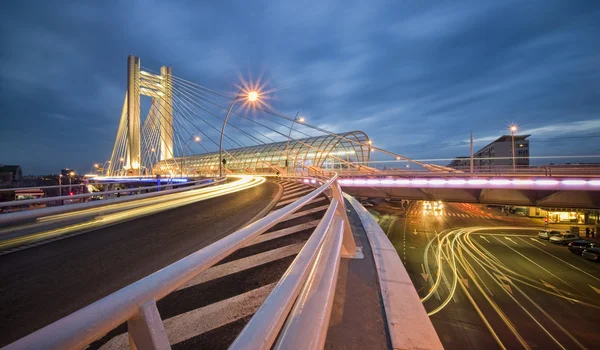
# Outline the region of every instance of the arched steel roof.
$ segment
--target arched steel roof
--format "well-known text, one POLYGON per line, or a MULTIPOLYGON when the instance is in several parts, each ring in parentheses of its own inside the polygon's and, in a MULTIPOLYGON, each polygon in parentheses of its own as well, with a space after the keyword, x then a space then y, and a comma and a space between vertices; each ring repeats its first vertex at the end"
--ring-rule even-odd
MULTIPOLYGON (((240 173, 252 172, 261 173, 274 172, 285 168, 287 159, 287 168, 291 170, 295 165, 297 169, 310 166, 327 169, 346 168, 350 167, 349 163, 365 164, 369 161, 370 151, 368 144, 369 138, 363 131, 353 131, 332 135, 325 135, 300 139, 247 147, 224 150, 223 157, 227 162, 226 167, 229 171, 240 173)), ((196 173, 209 173, 218 171, 219 163, 219 152, 213 152, 183 157, 183 165, 181 158, 172 158, 157 162, 153 168, 153 174, 169 175, 168 174, 176 175, 182 171, 187 174, 196 173)))

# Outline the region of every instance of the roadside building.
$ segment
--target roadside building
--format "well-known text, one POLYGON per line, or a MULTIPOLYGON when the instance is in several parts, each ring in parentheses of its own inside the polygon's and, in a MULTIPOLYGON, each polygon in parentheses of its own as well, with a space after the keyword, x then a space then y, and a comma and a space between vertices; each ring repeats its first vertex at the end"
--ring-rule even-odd
MULTIPOLYGON (((513 160, 512 147, 512 135, 504 135, 477 151, 474 155, 474 167, 479 170, 494 169, 511 168, 513 160)), ((516 168, 522 168, 529 167, 529 140, 526 139, 531 135, 514 135, 515 160, 516 168)))
MULTIPOLYGON (((509 169, 512 168, 513 158, 512 152, 513 142, 512 135, 504 135, 474 153, 474 171, 483 171, 509 169)), ((532 135, 514 135, 515 160, 516 168, 528 168, 530 164, 529 159, 530 155, 529 150, 529 140, 526 139, 532 135)), ((470 169, 470 158, 461 156, 456 158, 447 166, 449 167, 461 170, 470 169)))
POLYGON ((7 184, 14 182, 20 182, 22 179, 22 168, 18 165, 0 165, 0 183, 7 184))

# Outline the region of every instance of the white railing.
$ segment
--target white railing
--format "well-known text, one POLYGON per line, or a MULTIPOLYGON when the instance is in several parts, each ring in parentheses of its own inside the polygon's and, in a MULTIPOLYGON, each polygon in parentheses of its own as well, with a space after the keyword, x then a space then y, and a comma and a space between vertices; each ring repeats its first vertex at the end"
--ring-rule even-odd
POLYGON ((64 349, 83 348, 124 322, 127 322, 130 342, 136 349, 170 349, 165 329, 155 303, 199 274, 217 263, 306 205, 326 190, 330 190, 330 204, 324 216, 303 248, 262 306, 233 343, 232 348, 254 349, 271 347, 288 348, 290 344, 307 344, 301 348, 320 346, 324 344, 332 303, 340 257, 356 255, 356 247, 349 224, 341 190, 337 181, 337 176, 333 176, 313 191, 295 202, 162 269, 35 332, 7 346, 6 349, 64 349))
MULTIPOLYGON (((23 200, 17 200, 4 202, 0 202, 0 208, 6 207, 36 204, 59 201, 78 199, 83 199, 93 197, 109 195, 132 192, 138 192, 170 187, 175 187, 188 185, 188 186, 201 183, 208 183, 213 182, 213 179, 203 179, 199 180, 186 182, 168 182, 160 185, 148 186, 142 186, 130 188, 106 191, 85 193, 63 196, 47 197, 23 200)), ((4 191, 11 191, 27 189, 36 189, 33 187, 26 188, 4 189, 4 191)), ((71 185, 75 187, 85 187, 84 183, 71 185)), ((46 186, 46 188, 53 187, 60 187, 58 186, 46 186)), ((60 185, 63 187, 67 187, 69 185, 60 185)), ((221 178, 215 178, 214 182, 221 178)))
MULTIPOLYGON (((154 189, 160 187, 165 188, 164 190, 123 197, 112 198, 105 200, 76 203, 66 206, 60 206, 46 207, 33 210, 26 210, 0 215, 0 225, 5 225, 36 218, 43 216, 55 215, 84 209, 88 209, 128 202, 171 194, 197 189, 225 182, 227 178, 216 178, 208 182, 204 180, 186 183, 189 186, 170 189, 165 189, 171 185, 155 186, 124 190, 98 192, 91 194, 83 194, 78 196, 95 196, 99 194, 112 194, 120 192, 129 192, 140 191, 143 189, 154 189)), ((0 209, 2 204, 11 203, 13 204, 3 206, 11 206, 28 205, 29 200, 25 201, 15 201, 0 203, 0 209)), ((61 197, 53 197, 56 198, 63 198, 67 199, 80 198, 75 196, 61 197)))

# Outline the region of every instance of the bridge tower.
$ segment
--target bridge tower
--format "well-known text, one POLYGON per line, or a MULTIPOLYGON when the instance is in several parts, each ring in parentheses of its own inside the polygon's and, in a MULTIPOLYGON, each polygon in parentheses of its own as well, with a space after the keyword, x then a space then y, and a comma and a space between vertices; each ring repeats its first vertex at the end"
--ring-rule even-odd
POLYGON ((127 89, 117 136, 111 159, 109 175, 118 175, 120 165, 127 175, 139 176, 140 172, 142 156, 141 141, 141 109, 140 104, 142 95, 152 97, 152 105, 149 115, 154 113, 159 116, 159 131, 160 145, 159 154, 160 160, 174 157, 173 148, 173 112, 172 89, 172 68, 166 66, 160 67, 160 74, 153 74, 142 70, 139 57, 131 55, 128 57, 127 74, 127 89), (124 157, 119 156, 124 153, 124 157))

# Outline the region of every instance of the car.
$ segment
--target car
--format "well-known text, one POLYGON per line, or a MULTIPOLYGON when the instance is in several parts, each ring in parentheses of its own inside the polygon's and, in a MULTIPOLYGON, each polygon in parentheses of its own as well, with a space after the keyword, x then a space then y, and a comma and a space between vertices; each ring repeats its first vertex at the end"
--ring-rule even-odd
POLYGON ((550 237, 549 241, 552 243, 565 245, 573 241, 579 240, 580 239, 577 235, 567 232, 559 235, 553 236, 550 237))
POLYGON ((593 248, 586 249, 582 252, 582 256, 586 258, 587 259, 594 261, 599 261, 600 259, 600 247, 597 247, 593 248))
POLYGON ((548 240, 550 237, 555 236, 559 236, 561 233, 558 231, 553 230, 551 231, 547 230, 543 230, 538 233, 538 238, 548 240))
POLYGON ((600 246, 599 244, 591 242, 587 240, 576 240, 569 243, 568 244, 568 249, 573 253, 578 255, 582 255, 582 252, 586 249, 591 248, 595 248, 600 246))

